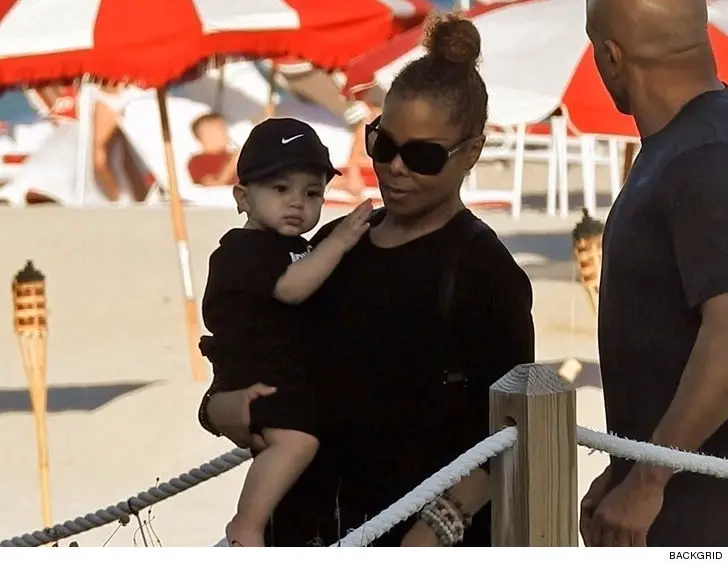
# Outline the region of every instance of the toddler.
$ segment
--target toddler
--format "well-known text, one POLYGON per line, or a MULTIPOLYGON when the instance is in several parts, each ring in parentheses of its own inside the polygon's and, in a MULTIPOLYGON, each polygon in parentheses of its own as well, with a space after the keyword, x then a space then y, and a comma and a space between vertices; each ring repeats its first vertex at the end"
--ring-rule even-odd
POLYGON ((326 185, 340 172, 331 165, 328 150, 310 126, 293 118, 267 119, 255 127, 243 147, 237 163, 238 184, 233 189, 239 212, 248 214, 245 226, 227 231, 210 258, 208 279, 202 305, 204 323, 213 336, 202 337, 200 348, 213 365, 215 390, 221 391, 238 390, 260 382, 276 387, 276 393, 255 400, 250 404, 251 431, 262 435, 267 448, 255 458, 246 478, 235 515, 225 530, 230 546, 263 546, 265 527, 277 504, 312 460, 317 450, 315 400, 306 354, 306 337, 310 322, 306 301, 334 270, 344 254, 353 247, 367 230, 372 207, 370 201, 360 205, 325 239, 313 250, 301 235, 313 229, 320 219, 326 185))

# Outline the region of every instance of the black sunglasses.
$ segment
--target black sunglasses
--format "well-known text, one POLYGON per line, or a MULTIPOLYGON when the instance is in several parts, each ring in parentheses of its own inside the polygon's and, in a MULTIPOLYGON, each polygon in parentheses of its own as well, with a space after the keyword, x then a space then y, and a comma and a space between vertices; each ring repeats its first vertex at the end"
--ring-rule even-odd
POLYGON ((381 115, 371 123, 366 125, 365 129, 366 139, 366 152, 374 162, 386 164, 390 163, 399 155, 407 169, 416 174, 432 176, 440 174, 447 164, 451 156, 460 151, 465 143, 470 141, 478 136, 472 136, 468 137, 449 148, 438 143, 424 140, 410 140, 398 146, 390 134, 380 128, 381 115))

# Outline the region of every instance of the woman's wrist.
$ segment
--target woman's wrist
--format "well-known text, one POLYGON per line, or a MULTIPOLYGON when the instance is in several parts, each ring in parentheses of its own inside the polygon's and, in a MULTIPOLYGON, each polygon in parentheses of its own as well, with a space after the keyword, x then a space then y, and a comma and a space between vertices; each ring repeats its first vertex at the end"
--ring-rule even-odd
POLYGON ((210 419, 209 411, 210 403, 216 391, 212 385, 204 394, 198 410, 198 420, 201 426, 208 432, 217 437, 221 437, 222 435, 210 419))
POLYGON ((445 504, 452 508, 453 511, 460 517, 464 524, 465 528, 468 528, 472 523, 472 515, 465 508, 462 502, 448 490, 443 494, 442 499, 445 504))
POLYGON ((465 530, 469 524, 469 519, 465 514, 460 511, 458 507, 445 497, 438 497, 423 508, 418 515, 418 519, 432 530, 442 546, 453 546, 462 542, 464 538, 464 534, 465 530))
POLYGON ((444 547, 445 545, 442 539, 435 529, 426 521, 420 517, 417 520, 409 531, 403 543, 407 546, 434 547, 444 547))
POLYGON ((490 488, 490 476, 483 468, 476 468, 467 476, 448 490, 443 496, 460 507, 466 516, 472 517, 480 511, 490 500, 491 493, 490 488))

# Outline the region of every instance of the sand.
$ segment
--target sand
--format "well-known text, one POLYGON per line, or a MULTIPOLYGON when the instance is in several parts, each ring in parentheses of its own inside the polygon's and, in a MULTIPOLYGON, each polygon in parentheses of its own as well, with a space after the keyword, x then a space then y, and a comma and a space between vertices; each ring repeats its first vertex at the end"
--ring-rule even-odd
MULTIPOLYGON (((229 443, 206 434, 196 423, 196 408, 205 386, 193 382, 186 343, 181 284, 168 212, 162 208, 130 208, 122 210, 71 210, 42 205, 24 211, 0 207, 0 239, 6 244, 0 252, 0 284, 8 282, 5 300, 0 292, 0 455, 0 491, 4 500, 0 517, 0 540, 41 528, 34 433, 17 341, 13 333, 10 281, 29 258, 46 274, 49 312, 48 363, 49 407, 48 421, 53 519, 64 521, 123 500, 145 488, 195 466, 231 448, 229 443)), ((533 276, 539 361, 557 361, 572 356, 589 363, 578 379, 578 423, 602 430, 604 426, 603 405, 596 362, 595 321, 582 288, 572 280, 569 233, 579 218, 576 214, 566 220, 548 219, 543 213, 527 211, 518 222, 502 211, 483 214, 533 276)), ((208 546, 218 541, 243 481, 243 467, 153 507, 153 525, 164 546, 208 546)), ((221 234, 238 219, 232 212, 194 209, 186 211, 193 271, 198 294, 204 285, 208 256, 221 234)), ((606 457, 579 451, 579 493, 606 464, 606 457)), ((72 538, 82 546, 102 546, 116 528, 112 524, 72 538)), ((108 546, 133 546, 135 528, 126 526, 113 536, 108 546)), ((328 209, 325 218, 337 217, 343 210, 328 209)))

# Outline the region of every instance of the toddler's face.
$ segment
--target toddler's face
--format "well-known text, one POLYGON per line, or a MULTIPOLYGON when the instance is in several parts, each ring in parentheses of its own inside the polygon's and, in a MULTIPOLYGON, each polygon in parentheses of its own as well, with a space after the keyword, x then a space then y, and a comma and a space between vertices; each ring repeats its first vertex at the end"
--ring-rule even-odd
POLYGON ((273 230, 285 236, 298 236, 312 230, 319 221, 324 200, 326 177, 325 173, 318 173, 302 171, 282 172, 273 178, 260 182, 256 182, 244 187, 236 187, 235 194, 239 209, 248 213, 248 227, 262 229, 273 230))

